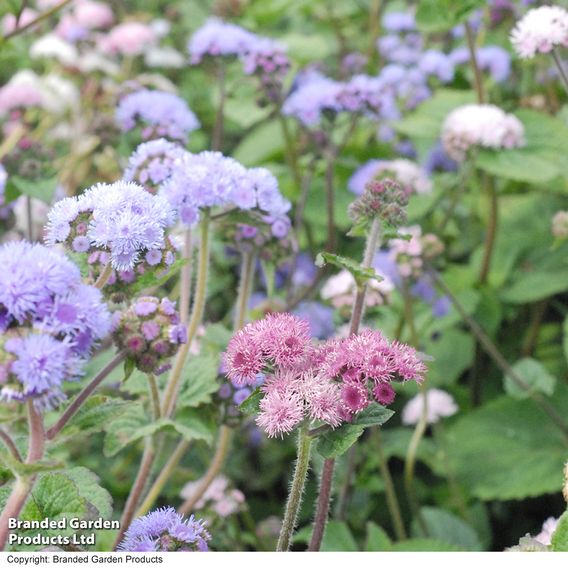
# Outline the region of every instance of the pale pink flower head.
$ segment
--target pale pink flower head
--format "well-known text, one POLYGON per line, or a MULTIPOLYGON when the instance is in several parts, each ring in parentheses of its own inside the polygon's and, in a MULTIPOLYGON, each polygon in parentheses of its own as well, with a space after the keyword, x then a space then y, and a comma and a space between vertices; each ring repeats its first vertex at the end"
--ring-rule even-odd
POLYGON ((264 430, 269 437, 282 436, 291 432, 304 418, 304 404, 299 394, 292 391, 287 393, 275 388, 268 390, 260 403, 260 411, 256 420, 257 425, 264 430))
POLYGON ((260 344, 257 340, 257 326, 254 324, 249 324, 237 332, 230 341, 226 351, 224 360, 227 371, 227 375, 232 382, 237 386, 251 384, 255 383, 258 375, 263 369, 265 365, 265 361, 260 344))
MULTIPOLYGON (((432 424, 438 422, 441 418, 451 416, 457 413, 459 409, 455 401, 451 395, 445 391, 438 389, 430 389, 426 391, 427 415, 427 423, 432 424)), ((422 394, 418 394, 409 401, 402 410, 402 423, 406 425, 414 425, 419 421, 423 411, 424 399, 422 394)))
POLYGON ((75 19, 78 25, 90 29, 107 28, 113 24, 114 20, 114 15, 111 7, 104 3, 91 0, 82 0, 75 5, 74 12, 75 19))
MULTIPOLYGON (((320 294, 323 300, 328 300, 335 308, 339 309, 345 306, 351 306, 354 300, 354 295, 356 288, 356 282, 351 273, 347 270, 341 270, 339 273, 329 278, 322 288, 320 294)), ((387 303, 391 293, 394 289, 394 285, 388 277, 384 276, 381 280, 373 279, 369 279, 365 300, 366 306, 370 307, 387 303)))
POLYGON ((16 26, 19 28, 23 27, 27 25, 37 18, 38 14, 36 11, 30 8, 24 8, 18 20, 14 14, 10 13, 6 14, 2 20, 3 31, 5 35, 13 32, 16 30, 16 26))
POLYGON ((151 26, 138 22, 125 22, 113 28, 107 35, 100 38, 98 46, 104 53, 111 54, 116 54, 126 56, 136 56, 142 54, 156 43, 157 37, 151 26))
POLYGON ((20 109, 38 106, 43 106, 44 98, 39 77, 32 71, 26 69, 15 74, 6 85, 0 88, 0 116, 9 114, 12 111, 20 109))
POLYGON ((518 21, 511 34, 511 41, 516 52, 522 58, 532 58, 538 53, 548 53, 558 46, 568 46, 568 11, 560 6, 541 6, 527 12, 522 19, 518 21))
POLYGON ((311 337, 309 323, 292 314, 279 312, 275 312, 267 315, 265 319, 260 322, 258 339, 263 352, 269 361, 279 367, 292 367, 302 363, 311 353, 311 337))

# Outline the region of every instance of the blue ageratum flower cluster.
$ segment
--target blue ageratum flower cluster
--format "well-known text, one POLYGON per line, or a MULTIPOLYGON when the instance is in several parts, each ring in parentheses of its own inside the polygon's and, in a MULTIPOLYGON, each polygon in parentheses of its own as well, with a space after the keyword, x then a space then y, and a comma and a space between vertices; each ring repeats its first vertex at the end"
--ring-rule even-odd
POLYGON ((334 116, 339 113, 363 114, 373 119, 396 119, 398 115, 395 98, 389 84, 380 77, 372 77, 365 75, 356 75, 346 82, 335 81, 318 73, 310 73, 302 76, 296 83, 296 87, 284 103, 282 110, 283 114, 295 118, 307 127, 314 127, 319 125, 322 120, 323 116, 334 116))
POLYGON ((224 156, 219 152, 204 151, 198 154, 185 153, 176 160, 170 176, 162 186, 160 192, 178 212, 181 222, 190 227, 199 221, 201 210, 214 207, 235 208, 246 211, 258 210, 264 213, 268 222, 273 226, 277 226, 276 234, 284 236, 288 231, 281 228, 284 223, 289 230, 290 222, 286 214, 290 208, 290 203, 281 195, 276 178, 265 168, 247 169, 234 159, 224 156))
POLYGON ((206 529, 204 521, 195 519, 193 515, 187 519, 177 513, 173 507, 164 507, 134 520, 125 535, 124 539, 118 547, 118 551, 141 552, 171 552, 175 551, 194 552, 203 552, 208 550, 207 542, 212 538, 206 529))
POLYGON ((161 265, 163 255, 173 255, 167 244, 165 230, 175 222, 175 212, 166 199, 148 192, 135 183, 121 181, 111 184, 97 184, 78 197, 70 197, 57 202, 48 215, 47 244, 63 243, 74 252, 91 254, 97 251, 109 252, 112 267, 117 270, 131 270, 139 262, 145 260, 152 266, 161 265))
POLYGON ((82 283, 79 270, 69 259, 57 252, 42 245, 19 241, 7 243, 0 248, 0 332, 0 398, 7 401, 22 401, 33 399, 38 409, 54 407, 64 398, 61 388, 63 382, 74 380, 81 376, 83 366, 95 343, 107 336, 111 328, 110 314, 98 289, 82 283))
POLYGON ((185 101, 176 95, 171 93, 160 91, 143 89, 126 95, 119 103, 116 112, 116 120, 123 132, 131 131, 137 126, 142 127, 142 136, 145 140, 162 137, 186 144, 189 133, 200 127, 200 123, 185 101))

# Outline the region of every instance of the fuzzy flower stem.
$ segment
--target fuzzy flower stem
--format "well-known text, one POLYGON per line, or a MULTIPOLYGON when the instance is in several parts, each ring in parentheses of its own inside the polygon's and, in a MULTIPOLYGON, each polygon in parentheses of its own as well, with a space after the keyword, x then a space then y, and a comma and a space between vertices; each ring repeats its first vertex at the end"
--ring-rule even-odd
POLYGON ((396 492, 391 474, 388 465, 388 461, 384 455, 383 445, 380 428, 373 428, 373 434, 375 438, 377 451, 379 459, 379 468, 384 482, 387 505, 394 529, 395 534, 398 540, 405 540, 407 536, 396 492))
POLYGON ((223 142, 224 124, 224 111, 226 95, 226 78, 225 67, 223 63, 219 62, 218 72, 219 100, 212 138, 212 151, 220 151, 223 142))
POLYGON ((86 400, 95 390, 108 376, 126 357, 126 353, 122 351, 116 354, 114 358, 107 364, 77 396, 70 404, 56 423, 47 431, 46 436, 47 440, 52 440, 58 434, 84 403, 86 400))
MULTIPOLYGON (((313 527, 314 526, 312 535, 308 550, 313 551, 319 551, 325 530, 329 511, 329 505, 331 493, 331 488, 335 463, 335 459, 331 458, 324 461, 324 466, 320 482, 320 486, 313 527)), ((376 217, 372 223, 368 235, 362 265, 363 268, 369 268, 372 264, 375 253, 379 245, 381 230, 380 220, 376 217)), ((367 284, 356 289, 354 305, 351 318, 349 331, 351 335, 358 333, 363 316, 367 284)))
POLYGON ((475 91, 476 89, 477 100, 479 104, 484 104, 485 100, 485 97, 481 72, 477 59, 475 42, 474 33, 469 22, 465 21, 465 26, 466 36, 470 58, 471 65, 474 73, 475 91))
POLYGON ((10 39, 24 32, 42 22, 58 12, 73 0, 63 0, 44 12, 40 14, 34 19, 28 23, 20 27, 16 27, 14 30, 0 38, 0 46, 2 42, 10 39))
POLYGON ((97 289, 101 290, 105 286, 112 274, 113 270, 112 266, 109 261, 105 266, 102 272, 101 272, 94 285, 97 289))
MULTIPOLYGON (((379 218, 375 218, 372 223, 367 237, 367 241, 362 264, 363 269, 371 267, 374 256, 379 244, 381 229, 379 218)), ((355 299, 353 310, 350 323, 350 335, 357 334, 364 314, 365 301, 365 297, 367 289, 367 283, 357 289, 355 299)))
POLYGON ((289 550, 297 519, 302 499, 303 491, 309 468, 310 452, 312 438, 306 434, 306 426, 301 426, 298 431, 298 440, 297 459, 293 479, 289 494, 281 530, 276 549, 277 552, 285 552, 289 550))
POLYGON ((302 177, 298 165, 298 160, 297 151, 286 119, 279 109, 278 114, 285 143, 286 153, 286 159, 288 163, 288 166, 292 174, 296 188, 300 188, 302 184, 302 177))
POLYGON ((21 462, 23 461, 22 457, 19 452, 18 449, 9 434, 2 430, 0 430, 0 438, 6 447, 17 461, 21 462))
MULTIPOLYGON (((232 429, 226 425, 222 425, 220 429, 215 453, 206 473, 201 479, 199 485, 190 497, 186 499, 179 509, 179 513, 186 515, 192 511, 195 505, 207 490, 222 468, 231 445, 232 435, 232 429)), ((242 328, 245 322, 255 268, 256 255, 250 252, 244 252, 242 260, 239 289, 234 322, 234 330, 235 332, 242 328)))
POLYGON ((555 47, 551 52, 563 84, 566 91, 568 94, 568 75, 561 60, 555 47))
POLYGON ((229 449, 232 437, 232 429, 224 424, 220 429, 219 436, 217 443, 217 447, 213 458, 206 473, 200 481, 199 485, 194 492, 181 506, 178 510, 179 513, 185 515, 189 514, 218 474, 222 467, 229 449))
POLYGON ((207 283, 209 260, 209 241, 210 225, 209 212, 205 210, 200 225, 200 242, 197 279, 192 312, 187 328, 187 342, 183 344, 178 352, 164 395, 162 405, 162 416, 167 417, 172 416, 175 408, 181 374, 192 342, 203 317, 205 305, 207 289, 207 283))
POLYGON ((334 190, 334 174, 335 156, 333 153, 328 159, 326 164, 325 177, 326 204, 327 218, 327 235, 326 250, 330 251, 334 250, 336 241, 336 234, 334 218, 335 217, 334 208, 335 199, 334 190))
MULTIPOLYGON (((35 481, 35 476, 27 477, 16 477, 13 488, 0 517, 0 551, 4 550, 10 532, 8 528, 9 520, 13 518, 18 518, 35 481)), ((28 452, 27 456, 26 463, 30 464, 40 460, 43 456, 45 444, 45 434, 42 415, 35 409, 33 401, 30 399, 27 403, 29 432, 28 452)))
POLYGON ((168 480, 189 447, 189 442, 185 440, 181 440, 156 479, 147 494, 144 500, 136 512, 135 517, 139 517, 145 515, 152 508, 154 504, 168 480))
MULTIPOLYGON (((126 502, 124 510, 121 518, 119 531, 115 539, 113 550, 119 545, 126 531, 129 527, 134 517, 135 510, 148 480, 155 457, 154 441, 152 436, 148 436, 145 441, 145 446, 138 472, 126 502)), ((155 421, 159 420, 161 413, 158 385, 155 376, 149 373, 148 377, 149 396, 151 401, 153 420, 155 421)))
POLYGON ((479 277, 480 284, 486 284, 490 269, 492 256, 496 237, 498 221, 498 199, 493 178, 488 173, 483 173, 484 185, 489 197, 490 202, 488 227, 485 242, 485 246, 483 259, 479 277))
POLYGON ((120 528, 113 545, 114 551, 120 543, 126 531, 130 525, 134 517, 136 507, 145 486, 153 464, 155 455, 152 438, 150 437, 146 439, 145 448, 137 474, 126 502, 125 507, 120 520, 120 528))
POLYGON ((532 390, 530 386, 523 379, 511 366, 488 336, 475 320, 468 314, 455 295, 436 272, 431 267, 428 271, 437 285, 448 297, 466 324, 475 336, 479 343, 503 373, 509 376, 514 383, 520 388, 525 391, 528 395, 549 417, 562 433, 565 440, 568 444, 568 426, 563 417, 550 402, 539 393, 532 390))
POLYGON ((416 425, 407 450, 404 467, 404 482, 408 500, 425 538, 428 536, 428 529, 421 512, 419 500, 414 485, 414 478, 417 453, 419 445, 425 433, 427 425, 428 409, 425 381, 420 388, 422 399, 422 410, 420 418, 416 425))
POLYGON ((12 491, 8 499, 0 517, 0 551, 3 551, 7 542, 9 534, 8 524, 10 519, 18 517, 23 507, 31 489, 32 485, 30 481, 24 478, 17 478, 12 489, 12 491))
POLYGON ((181 278, 180 287, 181 285, 180 296, 180 318, 182 323, 186 325, 189 315, 189 307, 191 294, 192 276, 193 267, 192 258, 193 247, 192 230, 188 228, 185 233, 183 256, 184 264, 182 268, 181 278))

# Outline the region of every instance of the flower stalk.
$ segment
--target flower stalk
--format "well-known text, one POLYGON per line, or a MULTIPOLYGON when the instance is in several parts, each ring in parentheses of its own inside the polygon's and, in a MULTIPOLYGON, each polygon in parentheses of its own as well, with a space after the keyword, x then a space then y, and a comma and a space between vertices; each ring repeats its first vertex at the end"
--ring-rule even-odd
POLYGON ((284 552, 289 551, 294 530, 296 525, 306 479, 308 474, 310 454, 312 439, 307 433, 305 425, 298 429, 298 440, 297 459, 292 483, 289 494, 281 530, 276 549, 277 552, 284 552))

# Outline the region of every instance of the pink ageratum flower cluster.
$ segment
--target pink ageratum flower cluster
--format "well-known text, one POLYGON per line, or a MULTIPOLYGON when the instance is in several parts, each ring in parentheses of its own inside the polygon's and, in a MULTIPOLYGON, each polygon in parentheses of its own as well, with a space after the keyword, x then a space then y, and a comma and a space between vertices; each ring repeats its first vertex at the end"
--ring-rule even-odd
POLYGON ((568 46, 568 11, 560 6, 541 6, 529 11, 516 25, 511 34, 511 41, 516 52, 522 58, 532 58, 538 53, 548 53, 558 46, 568 46))
POLYGON ((320 421, 333 427, 351 420, 374 401, 389 405, 396 397, 390 381, 422 380, 426 368, 413 348, 397 342, 390 342, 378 331, 365 330, 362 334, 316 344, 311 341, 308 322, 288 313, 272 313, 262 320, 247 325, 234 336, 228 346, 225 358, 227 374, 230 380, 237 385, 253 385, 261 372, 267 376, 261 390, 263 394, 256 423, 271 437, 280 436, 290 432, 303 421, 320 421))

